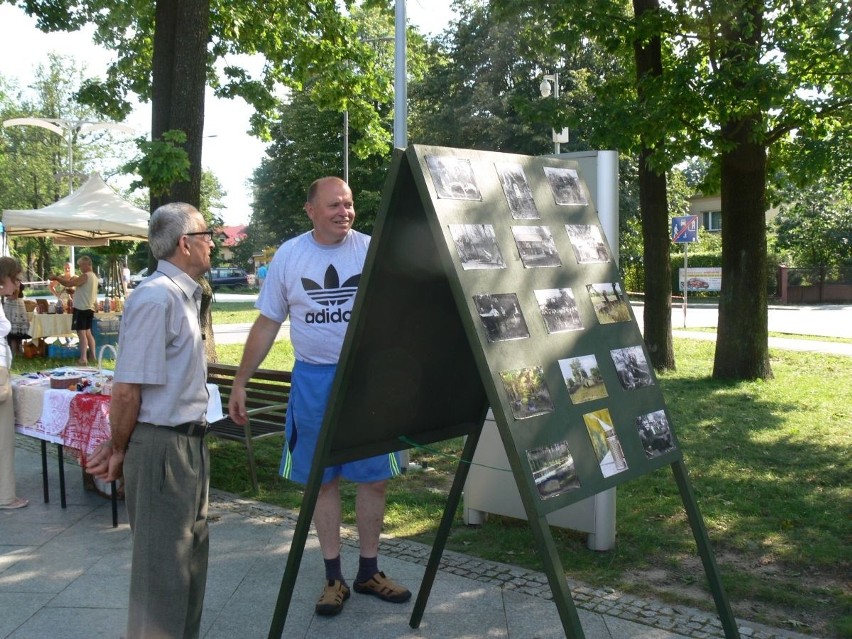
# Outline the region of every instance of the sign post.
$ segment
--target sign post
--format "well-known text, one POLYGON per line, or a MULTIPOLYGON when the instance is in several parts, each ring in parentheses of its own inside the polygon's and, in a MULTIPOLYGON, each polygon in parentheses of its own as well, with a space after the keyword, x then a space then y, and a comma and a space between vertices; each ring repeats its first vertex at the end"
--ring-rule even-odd
POLYGON ((689 216, 681 216, 672 218, 672 241, 675 243, 682 243, 684 246, 684 276, 681 282, 683 291, 683 301, 682 305, 683 315, 683 329, 687 326, 686 320, 687 312, 688 284, 688 243, 697 241, 698 215, 691 215, 689 216))

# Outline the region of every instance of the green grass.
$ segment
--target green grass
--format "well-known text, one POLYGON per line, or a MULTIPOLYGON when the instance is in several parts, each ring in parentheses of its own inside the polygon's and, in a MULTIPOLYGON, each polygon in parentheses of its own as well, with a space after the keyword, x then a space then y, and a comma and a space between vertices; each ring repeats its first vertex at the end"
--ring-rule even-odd
POLYGON ((256 319, 259 313, 255 306, 253 301, 248 301, 244 302, 215 302, 211 305, 213 325, 224 324, 251 323, 256 319))

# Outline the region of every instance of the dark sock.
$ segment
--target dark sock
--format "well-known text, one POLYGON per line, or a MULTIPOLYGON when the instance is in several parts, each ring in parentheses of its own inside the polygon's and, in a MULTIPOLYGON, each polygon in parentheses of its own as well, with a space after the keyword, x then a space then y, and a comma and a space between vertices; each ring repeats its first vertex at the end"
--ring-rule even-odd
POLYGON ((359 567, 355 582, 362 583, 368 581, 373 575, 379 572, 378 565, 378 561, 377 557, 368 558, 361 556, 359 558, 359 567))
POLYGON ((326 578, 328 580, 338 580, 346 584, 342 574, 341 563, 341 558, 339 554, 338 556, 332 559, 324 559, 326 578))

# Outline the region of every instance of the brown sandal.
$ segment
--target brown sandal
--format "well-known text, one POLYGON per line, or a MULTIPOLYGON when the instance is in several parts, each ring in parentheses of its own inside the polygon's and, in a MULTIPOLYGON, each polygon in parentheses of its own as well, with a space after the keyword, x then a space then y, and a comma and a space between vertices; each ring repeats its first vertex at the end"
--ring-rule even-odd
POLYGON ((344 602, 350 597, 350 590, 344 583, 339 580, 328 580, 318 601, 315 608, 316 615, 331 616, 339 614, 343 607, 344 602))
POLYGON ((369 580, 362 582, 355 582, 354 587, 355 591, 362 594, 368 594, 376 596, 386 601, 394 603, 402 603, 408 601, 411 596, 411 592, 403 586, 399 585, 389 578, 382 572, 378 572, 372 576, 369 580))

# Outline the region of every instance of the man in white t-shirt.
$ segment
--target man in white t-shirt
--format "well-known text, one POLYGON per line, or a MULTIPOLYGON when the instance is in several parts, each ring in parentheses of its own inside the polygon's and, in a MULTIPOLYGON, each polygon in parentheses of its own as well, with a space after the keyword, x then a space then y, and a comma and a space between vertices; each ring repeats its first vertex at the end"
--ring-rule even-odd
MULTIPOLYGON (((245 385, 271 348, 282 323, 290 316, 290 333, 296 357, 286 420, 286 438, 280 472, 282 476, 304 484, 307 480, 368 247, 370 237, 352 229, 355 213, 351 189, 342 179, 327 177, 315 181, 309 189, 305 210, 313 225, 312 230, 286 242, 279 248, 269 266, 265 282, 256 305, 260 313, 249 334, 230 397, 229 414, 234 421, 243 425, 247 419, 245 385)), ((341 477, 357 483, 356 513, 360 546, 359 569, 354 581, 354 591, 397 603, 410 600, 411 592, 385 576, 378 568, 378 544, 384 516, 386 481, 400 472, 398 454, 390 453, 325 469, 314 515, 314 519, 325 564, 326 576, 324 588, 315 610, 320 615, 338 615, 351 593, 342 573, 340 558, 340 537, 341 515, 339 483, 341 477)))

